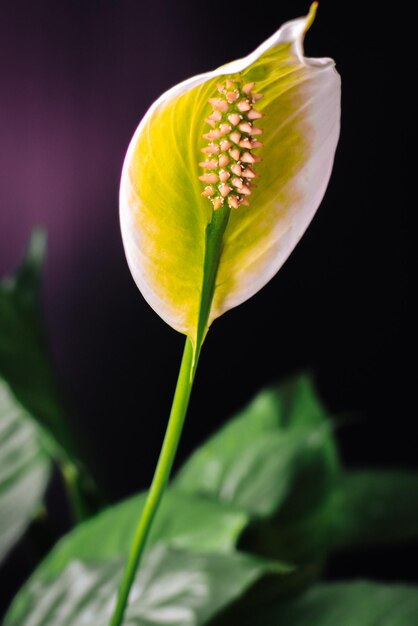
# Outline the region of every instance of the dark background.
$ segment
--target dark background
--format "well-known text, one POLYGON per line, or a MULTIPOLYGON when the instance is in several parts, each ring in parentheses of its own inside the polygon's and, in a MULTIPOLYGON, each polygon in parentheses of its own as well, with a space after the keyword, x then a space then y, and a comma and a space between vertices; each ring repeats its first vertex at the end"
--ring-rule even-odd
MULTIPOLYGON (((119 231, 117 198, 121 166, 130 137, 149 104, 174 83, 250 52, 283 22, 306 13, 309 2, 254 3, 252 10, 206 2, 72 0, 68 2, 2 2, 0 29, 1 88, 0 113, 0 273, 11 272, 21 256, 33 225, 45 225, 49 240, 44 286, 44 306, 52 353, 72 408, 74 425, 94 452, 96 470, 113 502, 149 485, 167 418, 184 339, 161 321, 138 293, 126 265, 119 231)), ((265 384, 302 369, 311 368, 324 398, 336 415, 357 414, 358 420, 338 432, 343 458, 348 465, 410 468, 418 466, 414 434, 416 384, 411 367, 413 329, 411 304, 412 230, 414 166, 407 154, 415 130, 414 101, 409 92, 415 77, 411 62, 412 48, 401 3, 384 14, 381 4, 345 4, 323 1, 306 42, 306 55, 335 57, 343 81, 342 132, 332 177, 324 201, 306 235, 275 279, 250 301, 222 317, 213 326, 205 344, 180 453, 179 461, 265 384)), ((418 550, 404 549, 337 559, 329 567, 329 576, 377 576, 384 579, 414 579, 418 550)), ((28 572, 29 556, 22 546, 11 555, 2 571, 3 601, 28 572)), ((68 522, 60 489, 54 484, 49 492, 56 535, 64 531, 68 522)))

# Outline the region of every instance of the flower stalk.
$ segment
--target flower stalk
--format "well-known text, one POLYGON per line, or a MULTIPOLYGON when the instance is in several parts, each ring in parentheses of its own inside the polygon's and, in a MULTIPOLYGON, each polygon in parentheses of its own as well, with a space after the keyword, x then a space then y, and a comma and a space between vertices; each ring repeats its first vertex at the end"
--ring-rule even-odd
POLYGON ((206 335, 208 318, 210 313, 218 267, 222 249, 222 242, 225 230, 227 226, 231 209, 226 203, 218 210, 213 212, 212 219, 206 229, 206 242, 198 325, 196 343, 187 336, 170 414, 163 443, 154 475, 145 505, 139 520, 121 582, 113 615, 109 626, 121 626, 128 602, 129 594, 133 584, 154 518, 156 514, 168 482, 180 439, 186 415, 202 345, 206 335))
POLYGON ((198 359, 191 341, 187 337, 185 345, 178 378, 169 419, 159 458, 145 505, 139 520, 121 582, 113 615, 109 626, 121 626, 128 601, 129 595, 146 543, 152 524, 167 484, 179 442, 188 406, 198 359))

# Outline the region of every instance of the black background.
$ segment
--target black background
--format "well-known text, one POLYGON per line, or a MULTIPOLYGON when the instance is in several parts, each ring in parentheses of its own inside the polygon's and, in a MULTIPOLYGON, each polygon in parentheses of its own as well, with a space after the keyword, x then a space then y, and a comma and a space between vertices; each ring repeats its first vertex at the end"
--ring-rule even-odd
MULTIPOLYGON (((94 453, 96 470, 112 502, 146 487, 151 479, 171 400, 184 339, 161 321, 137 292, 125 263, 118 225, 117 200, 120 171, 126 147, 140 118, 159 93, 183 79, 249 53, 284 21, 306 13, 308 2, 255 3, 249 10, 229 3, 152 1, 146 2, 112 1, 2 3, 0 30, 1 85, 0 148, 0 271, 11 271, 21 255, 32 226, 43 223, 49 230, 49 250, 44 283, 44 305, 53 356, 72 407, 73 424, 94 453)), ((415 131, 414 100, 410 92, 416 77, 408 20, 400 3, 384 13, 381 4, 349 4, 323 1, 305 44, 307 56, 333 56, 343 80, 342 132, 330 185, 311 227, 278 275, 250 301, 225 315, 213 325, 205 344, 178 461, 267 383, 302 369, 312 369, 324 399, 336 416, 356 413, 357 420, 338 432, 343 461, 352 466, 416 468, 414 352, 410 278, 414 260, 412 255, 415 169, 409 150, 415 131)), ((401 549, 337 559, 330 565, 329 576, 373 576, 389 580, 414 580, 418 550, 401 549)), ((26 546, 13 552, 2 571, 3 602, 28 572, 30 556, 26 546)), ((68 524, 60 488, 56 479, 48 495, 53 508, 52 527, 57 536, 68 524)))

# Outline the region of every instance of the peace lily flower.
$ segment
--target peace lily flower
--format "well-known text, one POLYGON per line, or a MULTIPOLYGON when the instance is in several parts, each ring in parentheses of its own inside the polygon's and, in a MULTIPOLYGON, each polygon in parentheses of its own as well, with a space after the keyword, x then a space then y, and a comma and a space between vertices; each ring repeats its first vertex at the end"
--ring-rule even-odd
POLYGON ((202 339, 213 320, 249 298, 265 285, 281 267, 307 228, 323 197, 330 175, 339 134, 340 102, 340 78, 329 58, 312 59, 303 56, 303 37, 315 17, 315 2, 307 16, 287 23, 248 56, 180 83, 162 95, 149 109, 132 138, 123 167, 120 195, 121 230, 128 263, 136 283, 146 300, 167 323, 197 342, 200 322, 202 339), (212 220, 222 221, 217 212, 223 213, 222 233, 218 234, 218 251, 210 251, 207 229, 212 220), (209 268, 213 275, 208 282, 204 276, 211 253, 218 256, 209 268))
POLYGON ((129 594, 151 526, 169 476, 185 417, 202 342, 212 321, 229 309, 247 300, 267 283, 281 267, 303 234, 319 205, 329 180, 339 133, 340 99, 340 81, 331 59, 308 59, 303 56, 303 37, 315 17, 316 2, 307 16, 287 23, 249 56, 183 82, 163 94, 149 109, 132 138, 123 167, 120 196, 121 229, 128 263, 137 285, 148 302, 167 323, 187 336, 183 357, 165 438, 149 493, 139 521, 121 583, 110 626, 121 626, 129 594))

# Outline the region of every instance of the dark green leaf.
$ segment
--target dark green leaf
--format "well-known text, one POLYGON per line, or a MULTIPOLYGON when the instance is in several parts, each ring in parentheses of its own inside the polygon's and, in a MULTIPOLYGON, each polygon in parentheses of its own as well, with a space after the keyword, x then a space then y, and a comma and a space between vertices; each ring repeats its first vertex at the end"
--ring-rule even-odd
MULTIPOLYGON (((187 492, 203 494, 246 510, 255 520, 242 545, 247 549, 269 557, 282 559, 300 564, 322 560, 330 538, 330 507, 339 473, 336 449, 326 411, 320 402, 308 377, 301 376, 278 387, 262 391, 248 407, 199 448, 179 472, 175 484, 187 492)), ((317 572, 318 566, 309 565, 310 570, 317 572)))
POLYGON ((32 418, 19 403, 6 383, 0 377, 0 562, 23 533, 33 517, 42 499, 49 477, 51 466, 49 458, 41 446, 39 433, 32 418))
POLYGON ((336 501, 333 515, 336 538, 336 544, 340 547, 346 547, 378 544, 386 542, 395 542, 414 539, 418 540, 418 473, 403 471, 352 471, 344 475, 336 501))
MULTIPOLYGON (((307 457, 321 456, 332 471, 336 464, 336 455, 326 416, 326 411, 321 405, 308 378, 302 376, 279 387, 266 390, 260 393, 251 404, 197 450, 181 469, 176 479, 177 486, 188 492, 201 493, 225 502, 231 502, 255 515, 270 515, 289 495, 299 460, 305 465, 307 457)), ((312 498, 312 491, 304 495, 312 498)))
POLYGON ((418 588, 405 585, 388 585, 359 581, 361 582, 321 584, 316 585, 304 593, 286 601, 282 599, 270 604, 264 603, 244 610, 238 606, 221 619, 215 621, 214 626, 247 626, 413 626, 418 623, 418 588))
POLYGON ((0 282, 0 374, 10 387, 22 406, 40 423, 51 437, 50 442, 72 457, 76 456, 76 444, 66 424, 59 394, 49 359, 40 316, 39 290, 41 271, 45 247, 45 234, 39 230, 33 233, 26 256, 22 265, 15 275, 0 282))
MULTIPOLYGON (((148 547, 162 541, 175 547, 198 551, 231 551, 248 520, 246 514, 208 500, 169 489, 165 494, 148 541, 148 547)), ((125 557, 128 553, 136 526, 145 501, 145 494, 140 494, 108 509, 80 525, 60 541, 46 560, 38 569, 38 573, 47 576, 54 576, 62 571, 70 561, 77 559, 87 562, 103 562, 120 557, 125 557)))
MULTIPOLYGON (((131 592, 129 605, 124 622, 124 626, 200 626, 206 623, 223 608, 244 593, 248 587, 264 574, 273 570, 273 566, 238 554, 227 555, 218 553, 201 554, 177 550, 160 545, 147 552, 131 592)), ((97 564, 88 564, 75 560, 59 575, 47 581, 35 576, 18 596, 5 619, 4 626, 105 626, 109 621, 122 568, 122 562, 118 560, 97 564)), ((275 567, 274 571, 278 573, 279 568, 275 567)))
MULTIPOLYGON (((248 557, 235 551, 234 546, 249 516, 228 506, 170 488, 165 495, 149 538, 146 555, 140 569, 139 582, 133 592, 134 601, 129 610, 129 618, 125 623, 147 626, 153 624, 194 625, 203 624, 220 609, 245 592, 252 583, 266 574, 287 574, 293 571, 288 565, 248 557)), ((62 626, 84 624, 103 626, 110 615, 112 597, 116 592, 122 566, 127 557, 136 525, 144 502, 145 494, 141 494, 106 510, 78 526, 58 543, 17 596, 5 624, 62 626)))

